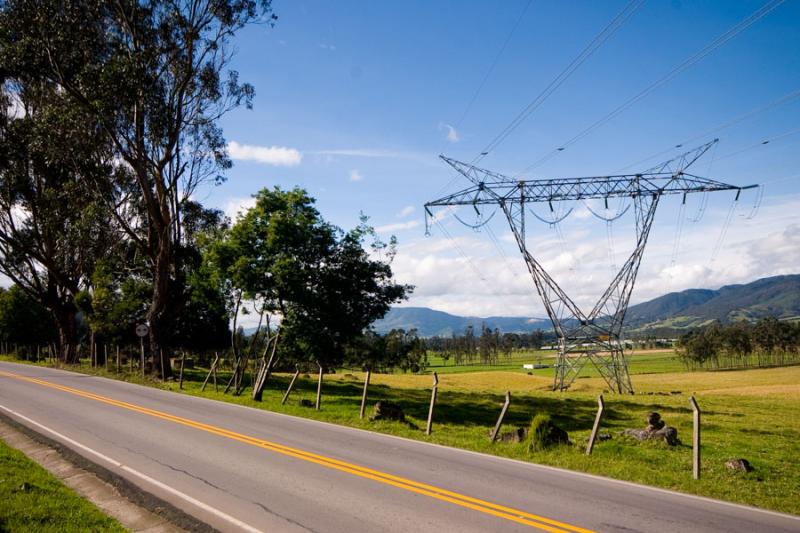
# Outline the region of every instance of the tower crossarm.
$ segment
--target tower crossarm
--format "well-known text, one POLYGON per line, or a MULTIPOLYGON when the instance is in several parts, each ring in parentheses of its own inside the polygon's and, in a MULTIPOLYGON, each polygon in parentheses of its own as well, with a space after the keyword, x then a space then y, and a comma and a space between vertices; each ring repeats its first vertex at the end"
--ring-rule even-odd
POLYGON ((684 172, 657 172, 604 176, 526 180, 520 180, 442 156, 440 157, 473 183, 470 187, 427 203, 425 207, 468 205, 487 205, 520 202, 542 202, 549 203, 561 201, 661 195, 685 194, 731 190, 739 191, 757 187, 757 185, 740 186, 709 179, 684 172))

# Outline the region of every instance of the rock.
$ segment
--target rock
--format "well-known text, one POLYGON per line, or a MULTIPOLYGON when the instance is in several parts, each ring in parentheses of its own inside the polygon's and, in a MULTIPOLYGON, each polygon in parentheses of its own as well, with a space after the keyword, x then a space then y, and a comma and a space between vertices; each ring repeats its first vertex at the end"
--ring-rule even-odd
POLYGON ((605 432, 607 433, 598 433, 596 440, 599 442, 610 440, 612 439, 612 437, 611 433, 605 432))
POLYGON ((651 438, 662 438, 667 444, 671 446, 677 446, 680 442, 677 436, 677 428, 666 426, 661 429, 653 432, 651 438))
POLYGON ((310 400, 306 399, 301 399, 299 405, 302 407, 315 407, 315 403, 310 400))
POLYGON ((370 418, 371 421, 380 420, 392 420, 404 422, 405 420, 405 416, 403 411, 399 405, 385 401, 379 401, 374 405, 373 414, 370 418))
POLYGON ((629 436, 637 440, 642 441, 654 439, 663 439, 668 445, 673 446, 679 445, 680 441, 677 436, 677 428, 666 426, 659 413, 652 412, 647 415, 646 419, 648 424, 645 429, 627 429, 623 431, 624 435, 629 436))
POLYGON ((647 420, 646 418, 648 424, 647 429, 651 431, 657 431, 663 428, 665 425, 664 421, 661 418, 659 413, 655 412, 652 412, 647 415, 647 420))
POLYGON ((631 437, 637 440, 642 441, 649 439, 651 434, 652 433, 645 429, 626 429, 623 431, 623 435, 631 437))
POLYGON ((527 428, 519 427, 514 430, 509 432, 504 432, 499 435, 497 439, 498 441, 508 443, 516 443, 523 442, 527 438, 528 432, 527 428))
POLYGON ((569 442, 568 433, 564 430, 552 424, 549 427, 547 435, 546 440, 548 444, 568 444, 569 442))
POLYGON ((747 472, 752 472, 753 468, 746 459, 739 458, 737 459, 731 459, 725 462, 725 466, 730 470, 734 471, 747 472))

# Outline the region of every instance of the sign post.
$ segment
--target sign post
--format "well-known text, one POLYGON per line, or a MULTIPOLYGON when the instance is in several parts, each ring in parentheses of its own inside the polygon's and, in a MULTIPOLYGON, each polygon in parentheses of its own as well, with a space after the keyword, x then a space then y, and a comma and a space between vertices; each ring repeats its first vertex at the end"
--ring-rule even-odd
POLYGON ((140 324, 136 326, 135 331, 136 335, 140 338, 140 359, 142 379, 144 380, 145 372, 145 359, 144 342, 144 338, 148 335, 149 331, 149 327, 145 324, 140 324))

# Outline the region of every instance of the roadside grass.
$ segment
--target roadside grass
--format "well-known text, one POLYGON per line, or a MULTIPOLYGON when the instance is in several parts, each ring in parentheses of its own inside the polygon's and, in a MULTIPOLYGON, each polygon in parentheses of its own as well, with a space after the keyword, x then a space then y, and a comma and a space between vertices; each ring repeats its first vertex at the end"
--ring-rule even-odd
MULTIPOLYGON (((594 474, 796 514, 800 514, 800 468, 796 465, 800 450, 800 426, 796 423, 800 407, 800 366, 718 372, 678 372, 640 373, 632 377, 636 395, 605 394, 606 410, 600 433, 610 433, 611 439, 596 443, 592 456, 585 456, 585 448, 597 408, 596 395, 605 391, 605 381, 595 377, 579 378, 567 393, 551 392, 552 375, 530 375, 515 370, 441 374, 432 435, 424 435, 432 382, 431 375, 393 374, 373 374, 369 391, 368 414, 377 400, 387 400, 401 405, 410 423, 362 420, 358 417, 364 374, 345 370, 324 377, 321 411, 299 405, 301 398, 313 402, 316 392, 316 375, 301 375, 286 405, 279 403, 291 377, 279 373, 268 382, 262 403, 251 400, 248 389, 241 397, 222 394, 229 373, 219 373, 219 393, 210 382, 205 392, 199 391, 207 369, 186 369, 184 387, 180 392, 177 383, 145 380, 148 385, 187 394, 526 461, 594 474), (532 453, 527 444, 489 443, 488 433, 496 422, 506 389, 512 391, 512 402, 501 431, 527 426, 536 413, 548 414, 556 424, 567 431, 572 443, 532 453), (620 435, 624 428, 643 428, 649 411, 658 411, 668 425, 676 427, 682 444, 672 449, 661 442, 639 443, 620 435), (687 399, 695 393, 703 413, 702 479, 692 480, 691 455, 692 413, 687 399), (746 458, 756 470, 746 474, 727 471, 723 463, 732 458, 746 458)), ((116 374, 83 366, 80 371, 141 383, 139 374, 116 374)), ((659 366, 662 358, 652 356, 649 364, 659 366)))
POLYGON ((76 494, 45 470, 20 452, 10 447, 0 440, 0 532, 73 532, 98 531, 121 532, 126 531, 117 521, 105 515, 93 505, 76 494))

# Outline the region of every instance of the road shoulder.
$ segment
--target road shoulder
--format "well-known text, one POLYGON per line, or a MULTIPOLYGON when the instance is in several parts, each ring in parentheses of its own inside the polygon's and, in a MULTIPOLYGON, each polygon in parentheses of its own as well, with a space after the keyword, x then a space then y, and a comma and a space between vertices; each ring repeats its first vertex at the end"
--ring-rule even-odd
POLYGON ((18 450, 52 474, 69 488, 121 523, 126 528, 135 532, 160 533, 177 533, 185 531, 212 532, 217 531, 168 503, 144 491, 130 482, 55 441, 17 422, 4 414, 0 413, 0 438, 9 446, 18 450))

